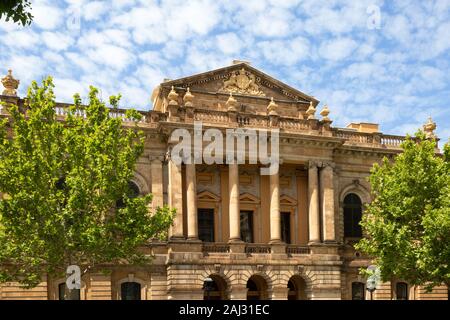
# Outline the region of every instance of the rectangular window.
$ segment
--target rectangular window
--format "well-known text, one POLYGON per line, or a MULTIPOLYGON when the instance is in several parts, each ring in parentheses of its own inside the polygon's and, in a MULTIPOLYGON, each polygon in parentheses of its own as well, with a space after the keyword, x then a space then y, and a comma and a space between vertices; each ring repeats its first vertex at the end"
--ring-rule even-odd
POLYGON ((358 282, 353 282, 352 285, 352 300, 365 300, 365 287, 364 283, 358 282))
POLYGON ((406 283, 402 282, 398 282, 396 285, 396 296, 397 300, 408 300, 408 286, 406 283))
POLYGON ((289 244, 291 243, 290 226, 290 212, 281 212, 280 216, 281 228, 281 240, 286 243, 289 244))
POLYGON ((245 242, 252 243, 254 242, 253 233, 253 211, 240 211, 240 228, 241 240, 245 242))
MULTIPOLYGON (((59 296, 59 300, 64 300, 66 299, 65 294, 66 287, 66 283, 64 282, 65 283, 60 283, 58 286, 59 296)), ((80 300, 80 289, 71 289, 70 292, 69 300, 80 300)), ((67 290, 69 290, 68 288, 67 290)))
POLYGON ((214 242, 214 209, 198 209, 198 228, 199 238, 201 241, 208 242, 214 242))

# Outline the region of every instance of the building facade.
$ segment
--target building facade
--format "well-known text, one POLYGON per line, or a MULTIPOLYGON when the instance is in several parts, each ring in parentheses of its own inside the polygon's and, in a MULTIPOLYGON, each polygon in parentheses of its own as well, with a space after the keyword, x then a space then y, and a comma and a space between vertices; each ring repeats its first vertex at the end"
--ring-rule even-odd
MULTIPOLYGON (((352 245, 363 236, 359 222, 364 212, 364 204, 371 201, 370 187, 366 179, 373 164, 385 157, 391 158, 401 151, 399 146, 405 137, 380 133, 377 124, 353 123, 345 128, 332 127, 327 106, 315 114, 319 101, 273 78, 251 66, 248 62, 234 61, 231 66, 175 80, 165 80, 152 92, 153 110, 144 113, 139 125, 146 134, 145 152, 138 162, 133 185, 140 194, 153 193, 153 207, 166 204, 178 210, 167 242, 149 242, 145 250, 154 256, 152 264, 145 267, 109 266, 110 273, 89 273, 82 278, 82 288, 74 293, 74 299, 147 299, 152 300, 183 299, 369 299, 364 279, 359 273, 359 268, 370 265, 370 258, 355 250, 352 245), (279 131, 279 171, 271 175, 261 175, 261 163, 196 163, 176 163, 170 152, 178 142, 171 138, 174 130, 185 129, 194 136, 194 124, 201 122, 203 130, 213 128, 225 136, 226 129, 243 129, 235 133, 236 139, 246 134, 246 129, 279 131)), ((0 284, 0 299, 59 299, 64 296, 64 279, 53 279, 43 276, 42 283, 36 288, 27 290, 14 283, 0 284)), ((448 299, 447 287, 438 287, 428 294, 423 288, 411 286, 400 278, 379 285, 373 294, 373 299, 448 299)), ((2 80, 5 90, 0 99, 20 104, 24 101, 16 96, 17 83, 10 74, 2 80)), ((430 121, 423 127, 430 137, 436 126, 430 121)), ((57 108, 59 116, 64 117, 65 106, 61 104, 57 108)), ((255 151, 247 142, 247 156, 255 151)), ((201 147, 206 148, 210 142, 203 140, 201 147)), ((0 110, 1 116, 7 116, 6 110, 0 110)))

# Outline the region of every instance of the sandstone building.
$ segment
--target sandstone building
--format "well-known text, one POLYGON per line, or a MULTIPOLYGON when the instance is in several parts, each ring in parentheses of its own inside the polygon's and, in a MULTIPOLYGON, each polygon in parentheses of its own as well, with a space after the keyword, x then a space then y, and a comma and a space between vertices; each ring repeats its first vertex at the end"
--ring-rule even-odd
MULTIPOLYGON (((153 263, 146 268, 110 266, 111 274, 87 274, 83 279, 81 291, 74 293, 74 298, 86 299, 365 299, 369 297, 365 287, 365 280, 358 272, 359 267, 370 265, 369 258, 354 250, 352 245, 363 235, 358 223, 364 213, 364 204, 371 201, 370 187, 366 179, 373 164, 385 156, 391 157, 400 152, 399 145, 405 137, 380 133, 377 124, 353 123, 344 128, 332 127, 328 107, 316 111, 318 100, 285 84, 242 61, 235 61, 230 66, 175 80, 165 80, 152 93, 153 110, 144 113, 139 125, 146 132, 146 149, 137 166, 133 184, 137 192, 144 194, 151 192, 154 196, 153 206, 168 204, 178 210, 168 242, 149 243, 147 250, 156 256, 153 263), (222 131, 231 128, 279 129, 280 166, 278 174, 260 175, 260 164, 175 164, 167 154, 174 142, 169 138, 173 129, 184 128, 192 132, 195 121, 202 121, 203 129, 216 128, 222 131), (204 290, 206 278, 211 278, 210 290, 204 290)), ((448 299, 447 287, 438 287, 428 294, 423 288, 411 286, 400 278, 378 285, 373 299, 448 299)), ((0 284, 0 299, 61 299, 64 291, 64 279, 43 278, 42 284, 28 291, 13 283, 0 284)), ((6 88, 0 99, 21 104, 23 100, 16 96, 17 84, 10 73, 2 82, 6 88)), ((430 120, 424 127, 427 134, 432 136, 435 126, 430 120)), ((64 104, 57 107, 59 115, 64 116, 64 104)), ((0 110, 0 116, 7 116, 6 110, 0 110)))

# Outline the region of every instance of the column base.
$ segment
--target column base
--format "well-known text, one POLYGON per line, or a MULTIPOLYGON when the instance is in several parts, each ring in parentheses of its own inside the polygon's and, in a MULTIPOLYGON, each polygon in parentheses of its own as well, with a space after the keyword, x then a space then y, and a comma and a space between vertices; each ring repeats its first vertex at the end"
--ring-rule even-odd
POLYGON ((280 239, 273 239, 269 241, 269 244, 286 244, 280 239))
POLYGON ((286 246, 286 245, 284 242, 280 241, 272 241, 270 242, 271 248, 271 255, 272 259, 287 259, 286 246))
POLYGON ((230 258, 235 259, 246 259, 247 257, 245 253, 245 251, 246 243, 243 241, 239 239, 235 240, 230 239, 228 243, 230 247, 230 258))
POLYGON ((188 237, 187 240, 188 242, 193 243, 201 243, 203 242, 199 239, 197 238, 199 237, 188 237))
POLYGON ((169 242, 182 242, 186 240, 184 236, 173 236, 169 237, 169 242))

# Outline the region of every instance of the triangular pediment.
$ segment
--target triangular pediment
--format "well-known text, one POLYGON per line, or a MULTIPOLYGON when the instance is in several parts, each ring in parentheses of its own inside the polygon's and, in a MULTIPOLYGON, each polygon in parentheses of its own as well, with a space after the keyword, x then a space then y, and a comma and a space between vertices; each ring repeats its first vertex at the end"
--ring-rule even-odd
POLYGON ((208 191, 204 191, 197 194, 197 200, 200 201, 217 202, 221 201, 220 200, 220 197, 208 191))
POLYGON ((296 206, 297 204, 297 200, 287 195, 281 195, 280 198, 280 205, 291 206, 296 206))
POLYGON ((173 80, 169 80, 162 83, 154 91, 152 98, 154 105, 158 95, 162 94, 163 99, 172 86, 177 90, 184 91, 189 87, 194 96, 196 92, 218 95, 224 94, 229 95, 231 93, 236 96, 243 96, 268 99, 272 98, 279 100, 309 105, 310 101, 315 106, 320 102, 314 98, 276 79, 244 62, 194 75, 173 80))
POLYGON ((259 198, 249 193, 244 193, 240 195, 240 201, 241 203, 254 204, 259 204, 260 202, 259 198))

